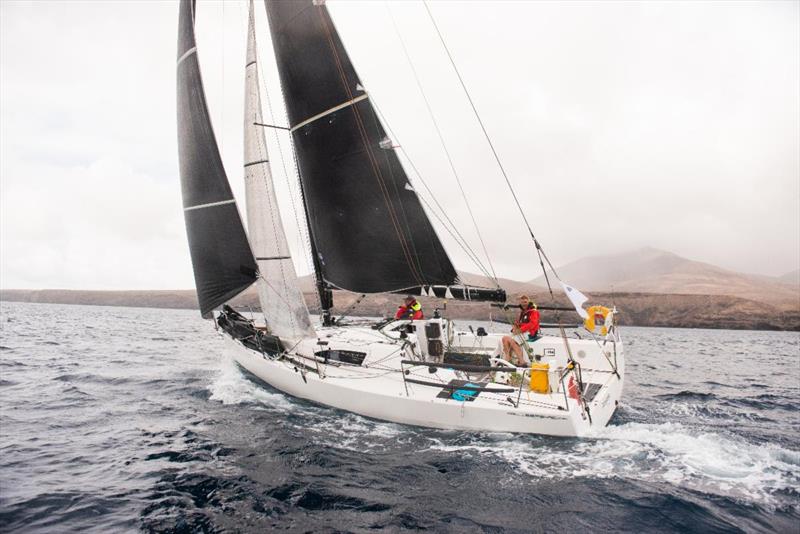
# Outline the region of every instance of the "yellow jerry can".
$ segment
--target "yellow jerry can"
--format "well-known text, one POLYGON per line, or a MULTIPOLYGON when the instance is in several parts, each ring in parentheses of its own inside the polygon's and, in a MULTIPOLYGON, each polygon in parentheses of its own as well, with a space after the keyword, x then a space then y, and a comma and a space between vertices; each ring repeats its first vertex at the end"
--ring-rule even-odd
POLYGON ((549 364, 547 363, 535 362, 531 364, 530 377, 530 390, 533 392, 546 394, 550 393, 549 380, 549 364))

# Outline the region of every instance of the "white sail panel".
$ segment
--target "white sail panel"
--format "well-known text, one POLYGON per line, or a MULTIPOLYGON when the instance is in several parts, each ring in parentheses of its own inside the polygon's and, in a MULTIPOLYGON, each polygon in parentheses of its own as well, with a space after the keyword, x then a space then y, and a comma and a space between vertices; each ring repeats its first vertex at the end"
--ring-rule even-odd
POLYGON ((260 304, 270 332, 288 342, 295 342, 303 337, 315 336, 303 296, 298 286, 297 278, 281 219, 272 177, 263 126, 256 125, 263 123, 259 85, 253 1, 250 0, 246 74, 246 83, 244 133, 244 151, 247 219, 251 246, 261 275, 257 283, 260 304))

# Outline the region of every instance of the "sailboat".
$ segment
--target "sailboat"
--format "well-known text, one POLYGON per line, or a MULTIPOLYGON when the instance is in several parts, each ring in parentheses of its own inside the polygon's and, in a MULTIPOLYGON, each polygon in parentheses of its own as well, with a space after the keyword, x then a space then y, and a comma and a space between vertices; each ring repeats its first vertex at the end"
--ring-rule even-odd
MULTIPOLYGON (((581 338, 569 337, 560 323, 559 334, 527 339, 517 336, 531 364, 517 367, 501 357, 501 334, 459 330, 450 319, 437 313, 427 320, 391 319, 345 323, 332 316, 333 291, 409 294, 505 305, 506 292, 499 287, 475 287, 462 282, 405 171, 368 92, 363 88, 323 0, 265 1, 273 47, 289 122, 287 129, 293 145, 321 315, 319 320, 312 320, 302 295, 287 241, 271 173, 264 130, 278 126, 263 123, 253 2, 250 1, 245 81, 244 154, 247 232, 232 193, 212 128, 199 65, 194 29, 195 0, 180 0, 177 79, 179 157, 184 215, 201 315, 212 320, 234 360, 249 373, 286 394, 375 419, 430 428, 584 436, 609 423, 623 391, 625 363, 623 345, 612 311, 586 317, 592 331, 581 338), (248 319, 226 303, 256 283, 263 319, 248 319)), ((570 297, 581 294, 562 282, 570 297)), ((582 316, 581 300, 573 300, 582 316)))

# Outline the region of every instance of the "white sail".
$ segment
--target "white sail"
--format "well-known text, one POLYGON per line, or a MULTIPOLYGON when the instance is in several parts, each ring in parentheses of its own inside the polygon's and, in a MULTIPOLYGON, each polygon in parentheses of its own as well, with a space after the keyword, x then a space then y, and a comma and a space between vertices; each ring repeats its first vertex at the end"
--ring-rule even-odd
POLYGON ((261 275, 257 283, 260 304, 270 332, 288 342, 295 342, 304 337, 315 336, 303 296, 298 286, 296 274, 282 223, 272 178, 264 131, 262 118, 258 73, 253 1, 250 0, 246 74, 246 83, 244 133, 244 151, 247 217, 250 242, 261 275))

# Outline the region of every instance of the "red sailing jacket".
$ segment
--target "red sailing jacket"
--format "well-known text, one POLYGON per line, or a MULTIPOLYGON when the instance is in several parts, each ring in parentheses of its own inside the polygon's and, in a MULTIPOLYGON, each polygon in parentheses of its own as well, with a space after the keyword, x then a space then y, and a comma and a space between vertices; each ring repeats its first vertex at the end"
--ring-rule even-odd
POLYGON ((533 304, 529 304, 528 309, 520 311, 519 316, 514 326, 518 327, 521 333, 528 333, 531 338, 535 336, 539 329, 540 323, 540 312, 534 308, 533 304))
POLYGON ((403 319, 420 320, 424 318, 422 310, 420 304, 415 300, 411 305, 407 306, 400 306, 396 314, 395 319, 403 319))

